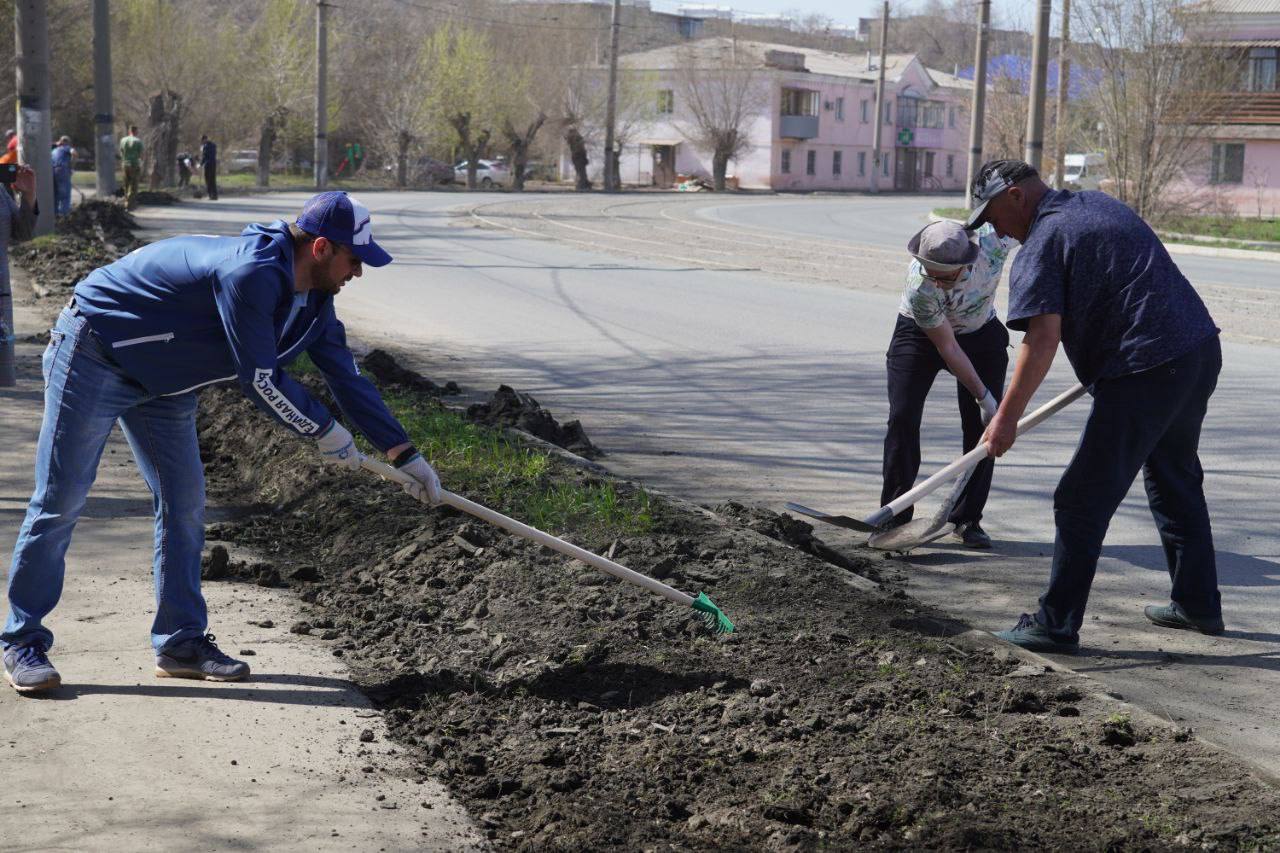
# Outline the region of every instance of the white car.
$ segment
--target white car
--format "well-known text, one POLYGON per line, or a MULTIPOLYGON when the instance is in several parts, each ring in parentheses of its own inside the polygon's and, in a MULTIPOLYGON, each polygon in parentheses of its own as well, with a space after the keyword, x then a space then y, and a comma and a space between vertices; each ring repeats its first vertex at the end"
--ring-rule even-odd
MULTIPOLYGON (((477 186, 488 188, 494 186, 508 186, 511 180, 511 172, 509 167, 504 161, 477 160, 476 179, 477 186)), ((467 180, 468 162, 464 159, 454 169, 456 181, 465 185, 467 180)))
POLYGON ((236 150, 231 152, 231 156, 226 164, 227 170, 231 172, 244 171, 256 171, 258 164, 258 150, 236 150))

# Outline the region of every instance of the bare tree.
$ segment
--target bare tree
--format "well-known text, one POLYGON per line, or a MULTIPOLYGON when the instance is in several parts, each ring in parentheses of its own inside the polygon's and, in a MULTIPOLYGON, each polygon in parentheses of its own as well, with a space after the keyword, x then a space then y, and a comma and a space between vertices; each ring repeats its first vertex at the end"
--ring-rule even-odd
POLYGON ((508 112, 505 107, 507 100, 518 96, 518 81, 504 80, 503 69, 490 41, 483 33, 460 25, 446 24, 436 29, 425 46, 422 65, 424 78, 431 81, 426 93, 429 114, 454 130, 459 147, 467 162, 467 187, 475 189, 478 161, 487 154, 490 141, 508 112))
POLYGON ((749 148, 751 124, 764 105, 763 78, 757 67, 759 59, 745 51, 732 50, 727 47, 712 56, 690 50, 681 51, 678 85, 679 96, 688 120, 677 123, 682 133, 694 146, 711 152, 714 189, 723 191, 728 164, 749 148))
POLYGON ((545 112, 539 111, 536 117, 526 125, 522 131, 517 131, 510 118, 504 120, 503 133, 511 152, 512 188, 517 191, 524 191, 525 173, 530 147, 547 118, 545 112))
POLYGON ((1157 219, 1179 204, 1172 191, 1184 178, 1205 168, 1208 142, 1223 110, 1223 92, 1233 88, 1240 75, 1240 59, 1236 54, 1213 46, 1213 26, 1206 24, 1196 27, 1197 17, 1186 14, 1183 0, 1081 0, 1072 6, 1081 31, 1095 35, 1092 44, 1076 46, 1085 54, 1085 61, 1101 73, 1090 96, 1102 127, 1100 135, 1115 182, 1114 194, 1146 219, 1157 219))
POLYGON ((308 101, 310 93, 310 76, 313 70, 312 19, 306 7, 289 0, 268 0, 247 35, 246 89, 253 94, 249 100, 257 110, 258 142, 257 184, 268 187, 277 139, 285 129, 295 111, 308 101))

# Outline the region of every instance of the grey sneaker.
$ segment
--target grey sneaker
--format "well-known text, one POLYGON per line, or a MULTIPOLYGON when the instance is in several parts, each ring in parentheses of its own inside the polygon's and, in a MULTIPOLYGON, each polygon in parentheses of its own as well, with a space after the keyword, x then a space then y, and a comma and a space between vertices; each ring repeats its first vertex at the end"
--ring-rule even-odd
POLYGON ((237 681, 246 679, 250 674, 250 667, 246 662, 236 660, 221 652, 215 644, 215 635, 207 634, 162 650, 156 656, 156 676, 162 678, 171 677, 223 681, 237 681))
POLYGON ((7 680, 15 690, 23 693, 44 691, 56 688, 62 685, 60 675, 48 659, 45 649, 40 645, 11 646, 3 652, 3 665, 7 680))
POLYGON ((997 632, 993 635, 1012 644, 1031 651, 1067 654, 1076 654, 1079 650, 1079 643, 1057 639, 1031 615, 1023 613, 1013 629, 997 632))
POLYGON ((1144 614, 1152 623, 1163 626, 1180 629, 1193 630, 1209 635, 1219 635, 1224 632, 1225 627, 1221 616, 1211 618, 1201 617, 1192 617, 1177 603, 1172 602, 1167 605, 1152 605, 1144 607, 1144 614))

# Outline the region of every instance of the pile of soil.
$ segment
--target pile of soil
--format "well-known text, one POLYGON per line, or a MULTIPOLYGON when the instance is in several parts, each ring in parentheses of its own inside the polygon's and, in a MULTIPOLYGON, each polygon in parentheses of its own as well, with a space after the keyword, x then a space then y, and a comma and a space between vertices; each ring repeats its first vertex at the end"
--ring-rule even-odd
MULTIPOLYGON (((249 561, 216 560, 228 577, 293 585, 311 610, 293 631, 317 635, 351 666, 361 687, 384 709, 394 737, 415 754, 420 774, 443 780, 501 849, 576 850, 1019 848, 1163 849, 1178 846, 1235 849, 1280 843, 1280 794, 1186 733, 1132 719, 1061 677, 956 636, 961 627, 899 593, 885 596, 859 590, 840 569, 739 524, 654 499, 652 533, 615 539, 594 528, 574 531, 571 540, 688 591, 706 590, 739 626, 735 635, 707 637, 683 609, 445 508, 429 509, 370 476, 321 467, 312 447, 270 424, 232 388, 205 392, 200 413, 201 446, 214 496, 241 506, 265 502, 270 511, 211 526, 209 537, 253 554, 249 561)), ((794 540, 813 535, 763 511, 731 508, 748 525, 794 540)), ((552 457, 547 483, 599 481, 599 476, 552 457)), ((491 493, 467 496, 503 510, 497 483, 491 493)))
POLYGON ((386 350, 374 349, 361 359, 360 365, 363 372, 371 376, 382 385, 420 393, 433 397, 458 395, 461 391, 455 381, 450 381, 442 386, 414 371, 404 368, 386 350))
POLYGON ((30 275, 33 290, 38 297, 65 299, 79 282, 93 270, 114 261, 142 244, 132 233, 139 225, 120 202, 98 199, 91 199, 72 208, 72 212, 58 221, 54 235, 10 246, 10 257, 30 275))
POLYGON ((162 206, 167 206, 175 204, 179 201, 179 196, 172 192, 155 190, 146 190, 138 192, 135 196, 136 203, 145 205, 162 206))
POLYGON ((493 393, 487 403, 479 403, 469 406, 466 412, 467 417, 474 422, 492 426, 516 428, 588 459, 598 459, 606 454, 592 443, 578 420, 568 421, 562 425, 529 394, 518 392, 504 384, 493 393))

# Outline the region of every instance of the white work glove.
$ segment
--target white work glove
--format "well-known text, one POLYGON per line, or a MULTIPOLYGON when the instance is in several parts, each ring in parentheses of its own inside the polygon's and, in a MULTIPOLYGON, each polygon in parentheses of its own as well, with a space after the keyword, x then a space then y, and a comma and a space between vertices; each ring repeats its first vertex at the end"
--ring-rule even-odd
POLYGON ((989 389, 984 389, 983 396, 976 400, 982 411, 982 423, 985 427, 992 420, 998 411, 999 405, 989 389))
POLYGON ((325 462, 341 466, 351 470, 359 470, 362 456, 355 446, 350 432, 335 420, 329 429, 316 439, 318 448, 325 462))
POLYGON ((402 484, 404 491, 416 499, 433 506, 440 504, 442 500, 440 479, 434 469, 419 453, 415 453, 408 462, 398 466, 400 471, 409 475, 413 478, 414 482, 402 484))

